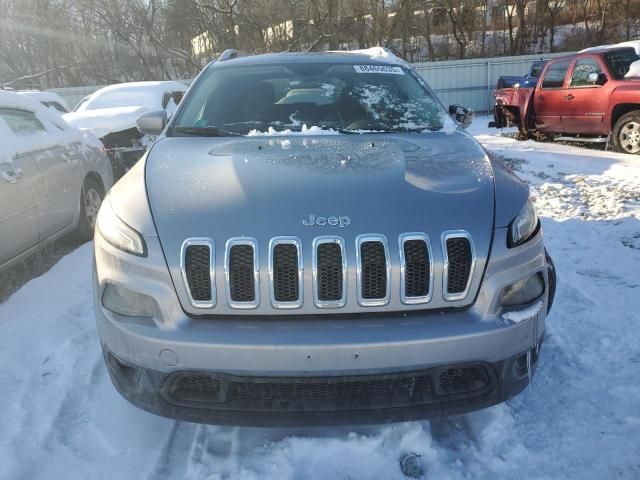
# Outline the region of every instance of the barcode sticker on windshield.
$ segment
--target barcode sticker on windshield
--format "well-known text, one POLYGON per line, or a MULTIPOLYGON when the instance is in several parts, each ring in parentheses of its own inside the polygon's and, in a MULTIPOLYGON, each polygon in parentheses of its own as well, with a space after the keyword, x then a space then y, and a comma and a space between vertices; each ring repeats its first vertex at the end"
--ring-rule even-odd
POLYGON ((402 68, 398 66, 376 65, 354 65, 354 68, 357 73, 374 73, 387 74, 404 75, 404 72, 402 68))

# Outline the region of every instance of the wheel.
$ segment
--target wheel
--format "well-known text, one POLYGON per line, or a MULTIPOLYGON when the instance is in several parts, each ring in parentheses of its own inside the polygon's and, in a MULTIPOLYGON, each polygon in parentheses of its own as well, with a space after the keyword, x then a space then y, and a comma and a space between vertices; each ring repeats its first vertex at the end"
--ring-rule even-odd
POLYGON ((93 236, 98 214, 104 195, 103 190, 97 182, 91 178, 86 178, 81 192, 80 213, 80 217, 77 232, 79 237, 84 240, 91 240, 93 236))
POLYGON ((614 127, 613 132, 613 144, 616 151, 623 153, 636 154, 640 154, 640 110, 636 110, 628 113, 619 118, 614 127))

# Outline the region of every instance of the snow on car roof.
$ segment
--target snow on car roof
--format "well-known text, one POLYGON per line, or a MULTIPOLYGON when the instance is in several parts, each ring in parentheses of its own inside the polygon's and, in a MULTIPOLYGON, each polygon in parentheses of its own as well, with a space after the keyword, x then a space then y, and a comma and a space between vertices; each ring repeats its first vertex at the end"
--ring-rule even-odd
POLYGON ((636 40, 623 42, 616 44, 611 44, 592 47, 585 49, 579 51, 579 53, 584 53, 597 51, 608 50, 616 48, 633 48, 639 56, 640 54, 640 39, 636 40))
POLYGON ((185 90, 187 89, 186 85, 176 81, 141 81, 139 82, 129 82, 110 85, 97 90, 93 95, 114 91, 138 90, 141 89, 147 91, 165 91, 168 86, 170 86, 179 90, 185 90))
POLYGON ((65 122, 61 116, 44 106, 38 101, 26 95, 22 95, 12 92, 0 90, 0 109, 24 110, 35 113, 39 121, 43 124, 47 131, 40 134, 21 136, 14 135, 4 121, 0 119, 0 137, 8 138, 12 140, 0 142, 0 163, 12 163, 14 155, 62 142, 67 142, 74 137, 80 135, 79 131, 65 122))
POLYGON ((15 92, 0 90, 0 108, 18 109, 31 111, 55 124, 61 124, 66 125, 61 119, 61 117, 50 110, 29 95, 20 94, 15 92))
POLYGON ((379 47, 373 47, 368 49, 315 52, 286 52, 244 56, 239 56, 233 59, 226 60, 221 62, 215 61, 209 65, 215 68, 224 68, 243 64, 254 65, 282 63, 283 64, 303 62, 312 63, 320 63, 329 61, 337 63, 352 64, 356 64, 359 62, 370 64, 372 63, 384 65, 393 64, 406 66, 408 64, 385 48, 379 47))
POLYGON ((371 60, 382 61, 407 67, 409 67, 408 63, 394 54, 389 49, 382 47, 371 47, 367 49, 361 49, 338 51, 330 51, 327 53, 346 54, 357 55, 367 57, 371 60))
POLYGON ((69 108, 64 99, 57 94, 53 92, 49 92, 36 90, 23 90, 15 92, 20 95, 24 95, 37 100, 41 102, 57 102, 69 111, 69 108))
POLYGON ((186 92, 187 86, 179 82, 173 81, 145 81, 143 82, 131 82, 111 85, 98 90, 89 96, 86 101, 79 106, 76 111, 92 110, 106 108, 121 107, 142 106, 152 110, 162 109, 162 99, 165 92, 177 91, 186 92))

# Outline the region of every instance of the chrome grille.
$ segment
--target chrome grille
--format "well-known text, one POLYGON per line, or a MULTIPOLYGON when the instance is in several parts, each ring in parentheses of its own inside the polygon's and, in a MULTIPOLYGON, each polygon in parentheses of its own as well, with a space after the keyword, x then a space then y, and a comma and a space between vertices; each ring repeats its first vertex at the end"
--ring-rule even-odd
POLYGON ((303 266, 301 241, 295 237, 277 237, 270 240, 269 253, 269 262, 270 280, 271 300, 273 308, 298 308, 302 306, 303 274, 303 266))
POLYGON ((389 302, 390 266, 386 237, 379 235, 361 235, 356 240, 357 268, 357 277, 358 299, 360 305, 365 306, 378 306, 385 305, 389 302))
POLYGON ((188 287, 189 300, 194 307, 199 308, 210 308, 214 306, 216 301, 215 294, 215 252, 212 240, 207 238, 193 238, 185 241, 182 246, 181 262, 181 266, 183 278, 188 287))
POLYGON ((426 303, 430 301, 433 282, 433 262, 431 256, 431 248, 429 238, 425 234, 419 233, 409 233, 400 236, 400 242, 401 268, 401 298, 404 304, 413 304, 426 303))
POLYGON ((344 241, 339 237, 319 237, 314 240, 313 255, 314 283, 314 302, 317 307, 322 308, 338 308, 344 306, 346 299, 346 259, 344 241))
MULTIPOLYGON (((390 250, 386 236, 378 234, 359 235, 349 247, 341 236, 320 236, 313 240, 309 257, 304 258, 302 241, 298 237, 286 236, 271 238, 262 254, 268 257, 269 277, 260 275, 260 246, 255 238, 235 237, 227 240, 224 249, 224 280, 218 280, 217 288, 225 291, 226 304, 220 310, 257 308, 261 303, 260 286, 267 290, 272 309, 294 309, 303 307, 305 300, 310 303, 303 309, 307 313, 311 304, 317 308, 343 308, 352 312, 355 307, 379 307, 391 304, 397 308, 402 303, 406 305, 434 304, 434 308, 446 307, 448 302, 467 301, 476 263, 474 244, 468 231, 445 231, 441 236, 441 252, 434 252, 428 235, 420 232, 406 233, 399 236, 395 248, 390 250), (308 280, 313 292, 305 292, 304 268, 310 257, 313 276, 308 280), (437 296, 434 302, 434 286, 441 285, 435 291, 437 296), (348 267, 354 257, 356 264, 348 267), (348 294, 355 286, 355 292, 348 294), (433 278, 437 275, 437 285, 433 278)), ((211 310, 216 307, 215 244, 211 238, 190 238, 183 243, 180 262, 185 290, 192 307, 211 310)))
POLYGON ((475 260, 475 255, 470 235, 466 232, 462 231, 452 231, 443 233, 444 273, 443 286, 445 299, 450 301, 462 299, 466 297, 472 277, 475 260))
POLYGON ((254 308, 258 306, 260 301, 259 290, 259 265, 257 248, 257 241, 252 238, 237 237, 227 241, 225 257, 225 271, 227 283, 227 300, 230 306, 234 308, 254 308))

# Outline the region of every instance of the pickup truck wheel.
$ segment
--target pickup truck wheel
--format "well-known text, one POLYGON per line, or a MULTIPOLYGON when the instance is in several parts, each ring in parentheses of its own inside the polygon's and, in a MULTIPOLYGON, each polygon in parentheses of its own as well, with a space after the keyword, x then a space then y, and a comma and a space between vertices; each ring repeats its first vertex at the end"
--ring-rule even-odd
POLYGON ((636 110, 622 116, 615 124, 613 132, 613 143, 616 151, 623 153, 636 154, 640 154, 640 110, 636 110))
POLYGON ((82 189, 80 207, 80 217, 77 232, 78 237, 83 240, 91 240, 93 237, 98 214, 104 195, 102 189, 95 180, 88 178, 85 181, 82 189))

